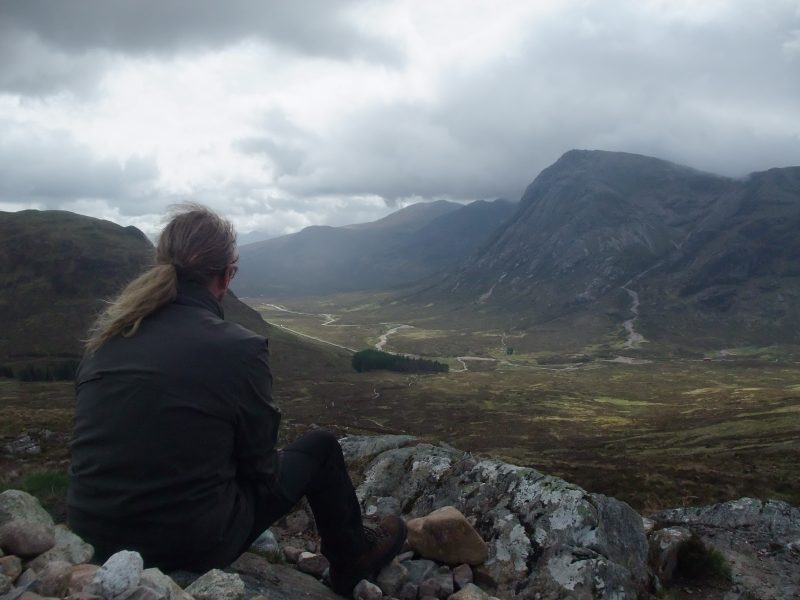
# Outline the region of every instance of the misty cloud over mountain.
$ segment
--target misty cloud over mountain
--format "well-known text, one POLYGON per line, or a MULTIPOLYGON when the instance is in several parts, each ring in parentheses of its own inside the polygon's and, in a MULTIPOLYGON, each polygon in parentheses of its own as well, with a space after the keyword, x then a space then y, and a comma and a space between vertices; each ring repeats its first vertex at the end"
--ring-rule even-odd
POLYGON ((239 0, 222 8, 211 2, 80 3, 6 2, 0 8, 0 50, 7 59, 0 66, 0 135, 4 154, 26 156, 34 147, 39 158, 29 170, 37 186, 22 178, 8 178, 0 191, 0 208, 54 207, 38 190, 45 189, 64 206, 156 231, 167 203, 188 199, 204 201, 232 217, 243 233, 257 230, 279 235, 317 224, 338 225, 380 218, 395 208, 419 201, 518 198, 532 177, 570 148, 597 148, 649 154, 735 178, 770 167, 800 164, 800 7, 793 0, 693 3, 679 2, 508 2, 500 12, 494 3, 391 3, 303 1, 278 6, 239 0), (62 151, 67 138, 88 168, 75 167, 75 152, 62 151), (101 183, 116 171, 121 182, 114 187, 101 183))

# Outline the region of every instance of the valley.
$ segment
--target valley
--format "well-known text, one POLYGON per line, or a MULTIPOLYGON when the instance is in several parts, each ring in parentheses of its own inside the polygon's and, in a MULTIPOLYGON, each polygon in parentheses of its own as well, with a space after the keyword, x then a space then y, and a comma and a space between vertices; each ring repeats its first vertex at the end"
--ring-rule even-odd
POLYGON ((622 327, 615 341, 605 346, 589 345, 569 354, 529 351, 516 345, 527 334, 493 329, 459 329, 458 322, 444 310, 438 319, 408 313, 403 320, 390 296, 355 295, 276 302, 265 299, 244 299, 272 324, 354 349, 372 347, 386 339, 383 350, 413 354, 448 363, 452 370, 446 374, 405 375, 386 372, 344 375, 327 388, 325 398, 291 396, 284 399, 284 414, 299 422, 310 422, 344 431, 407 433, 475 452, 492 454, 566 478, 589 489, 624 499, 644 512, 667 506, 703 504, 750 495, 800 502, 800 350, 792 347, 710 349, 706 355, 684 356, 656 355, 651 344, 642 344, 642 350, 626 349, 628 334, 622 327))

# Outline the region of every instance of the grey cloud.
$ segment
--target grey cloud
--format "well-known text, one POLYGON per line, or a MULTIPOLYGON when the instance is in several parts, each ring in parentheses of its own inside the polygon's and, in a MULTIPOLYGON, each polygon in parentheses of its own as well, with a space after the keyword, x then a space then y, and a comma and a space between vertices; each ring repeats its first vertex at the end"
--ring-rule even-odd
POLYGON ((437 83, 442 92, 436 103, 398 104, 363 111, 321 143, 306 148, 307 157, 297 175, 280 181, 291 191, 301 194, 336 193, 375 193, 388 199, 409 196, 468 198, 518 197, 537 173, 570 148, 597 148, 650 154, 725 175, 739 176, 755 170, 800 163, 800 52, 786 52, 800 27, 800 15, 795 2, 778 2, 767 7, 757 2, 736 2, 716 20, 654 21, 632 0, 609 7, 605 2, 583 3, 570 14, 559 13, 555 21, 537 26, 518 50, 480 70, 455 70, 437 83))
POLYGON ((158 168, 152 158, 132 157, 121 165, 114 161, 96 158, 88 148, 78 143, 69 135, 63 132, 53 131, 22 132, 19 126, 0 123, 0 202, 35 203, 48 208, 58 208, 67 202, 82 199, 112 199, 122 211, 127 204, 136 210, 146 210, 143 201, 158 176, 158 168))
POLYGON ((8 0, 0 4, 0 19, 4 36, 14 31, 34 34, 47 45, 69 54, 79 54, 99 49, 126 54, 158 54, 219 48, 248 39, 262 40, 301 54, 345 59, 355 57, 394 63, 400 58, 395 49, 381 40, 360 31, 347 22, 347 10, 357 10, 358 2, 351 0, 344 2, 331 2, 327 0, 295 0, 291 2, 255 2, 251 0, 232 0, 222 3, 212 0, 140 0, 133 2, 126 0, 82 0, 78 2, 52 2, 48 0, 8 0))
POLYGON ((286 174, 293 175, 297 173, 305 160, 306 153, 302 150, 287 143, 280 143, 271 138, 265 137, 257 137, 242 139, 237 145, 237 149, 246 154, 253 154, 266 156, 274 166, 279 177, 286 174))

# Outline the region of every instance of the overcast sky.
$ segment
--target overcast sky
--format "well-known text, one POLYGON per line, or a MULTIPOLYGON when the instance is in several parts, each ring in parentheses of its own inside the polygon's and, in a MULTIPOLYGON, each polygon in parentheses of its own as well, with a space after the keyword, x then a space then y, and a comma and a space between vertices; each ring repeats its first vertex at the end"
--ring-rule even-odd
POLYGON ((184 200, 201 200, 235 220, 240 232, 288 233, 314 223, 335 225, 372 220, 410 202, 445 198, 460 201, 501 197, 516 200, 540 170, 571 148, 620 150, 656 156, 735 177, 774 166, 800 165, 800 0, 425 0, 396 2, 216 0, 2 0, 0 14, 0 210, 60 208, 138 226, 151 235, 158 230, 167 205, 184 200))

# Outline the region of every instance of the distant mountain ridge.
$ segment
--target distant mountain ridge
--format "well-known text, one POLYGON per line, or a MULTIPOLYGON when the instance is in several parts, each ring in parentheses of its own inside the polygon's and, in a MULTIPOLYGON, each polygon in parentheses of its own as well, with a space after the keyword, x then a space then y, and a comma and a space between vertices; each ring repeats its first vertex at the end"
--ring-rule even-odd
POLYGON ((800 311, 800 167, 774 169, 737 181, 654 158, 617 152, 575 150, 567 153, 540 174, 527 189, 515 214, 489 243, 440 280, 411 298, 420 303, 433 301, 477 305, 519 316, 528 325, 582 313, 610 316, 617 325, 630 316, 631 292, 637 292, 641 300, 639 324, 647 335, 668 338, 704 335, 711 327, 714 341, 767 343, 800 341, 800 311))
POLYGON ((455 265, 480 246, 513 213, 514 204, 503 199, 491 202, 479 201, 464 206, 453 202, 441 201, 411 205, 377 221, 342 227, 313 226, 296 233, 240 247, 240 274, 235 287, 244 296, 295 296, 390 288, 416 281, 455 265))

